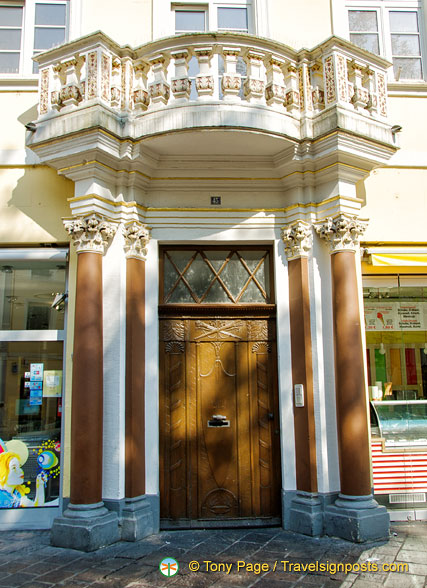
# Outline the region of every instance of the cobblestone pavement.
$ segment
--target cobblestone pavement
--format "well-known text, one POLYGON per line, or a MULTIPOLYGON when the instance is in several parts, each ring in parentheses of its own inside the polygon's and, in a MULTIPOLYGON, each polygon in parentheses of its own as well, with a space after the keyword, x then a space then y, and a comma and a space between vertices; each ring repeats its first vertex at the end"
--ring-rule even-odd
POLYGON ((135 543, 119 543, 89 554, 49 546, 49 531, 0 532, 0 587, 46 588, 51 587, 143 588, 147 586, 226 587, 264 587, 351 588, 373 588, 383 585, 388 588, 427 587, 427 522, 394 523, 389 541, 358 545, 332 538, 308 538, 278 529, 204 530, 163 532, 135 543), (179 572, 171 577, 164 577, 159 570, 159 564, 166 557, 175 558, 179 563, 179 572), (332 573, 334 564, 347 564, 347 571, 332 573), (407 564, 407 570, 392 571, 398 564, 407 564), (200 565, 199 571, 190 571, 190 565, 196 567, 200 565), (350 571, 350 564, 356 564, 354 570, 350 571))

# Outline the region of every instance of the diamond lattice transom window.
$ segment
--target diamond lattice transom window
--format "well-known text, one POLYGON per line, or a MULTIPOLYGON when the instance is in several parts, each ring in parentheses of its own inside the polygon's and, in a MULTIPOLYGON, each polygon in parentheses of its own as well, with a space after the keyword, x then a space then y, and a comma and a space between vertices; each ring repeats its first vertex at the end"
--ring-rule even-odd
POLYGON ((163 290, 162 302, 168 304, 270 304, 270 255, 268 249, 253 249, 241 247, 228 249, 198 248, 184 248, 168 249, 163 251, 163 290))

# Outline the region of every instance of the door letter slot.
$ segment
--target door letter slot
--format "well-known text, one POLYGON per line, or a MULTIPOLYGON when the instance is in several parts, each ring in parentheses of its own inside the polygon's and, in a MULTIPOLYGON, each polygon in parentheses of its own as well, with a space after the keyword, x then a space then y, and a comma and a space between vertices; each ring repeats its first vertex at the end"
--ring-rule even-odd
POLYGON ((230 421, 223 415, 212 415, 211 419, 209 420, 208 421, 208 428, 215 427, 230 427, 230 421))

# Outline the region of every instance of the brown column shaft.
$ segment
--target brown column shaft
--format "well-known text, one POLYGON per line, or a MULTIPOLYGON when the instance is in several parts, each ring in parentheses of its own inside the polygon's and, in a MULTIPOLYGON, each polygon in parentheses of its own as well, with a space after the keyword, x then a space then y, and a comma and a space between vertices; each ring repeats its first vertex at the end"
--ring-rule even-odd
POLYGON ((306 256, 288 261, 289 275, 289 288, 292 370, 292 378, 293 384, 304 384, 304 407, 294 407, 294 418, 296 461, 296 472, 297 490, 309 492, 317 492, 317 470, 313 391, 312 349, 311 340, 308 260, 306 256))
POLYGON ((127 498, 133 498, 145 494, 145 261, 130 257, 127 261, 126 294, 126 401, 125 470, 125 492, 127 498))
POLYGON ((351 251, 341 251, 331 255, 333 293, 333 312, 336 386, 337 416, 340 465, 341 493, 347 495, 369 495, 371 491, 369 440, 363 354, 358 291, 355 260, 355 253, 351 251))
POLYGON ((72 504, 93 504, 102 501, 102 453, 103 431, 103 365, 102 258, 101 254, 90 252, 78 253, 73 364, 71 444, 71 491, 70 500, 72 504))

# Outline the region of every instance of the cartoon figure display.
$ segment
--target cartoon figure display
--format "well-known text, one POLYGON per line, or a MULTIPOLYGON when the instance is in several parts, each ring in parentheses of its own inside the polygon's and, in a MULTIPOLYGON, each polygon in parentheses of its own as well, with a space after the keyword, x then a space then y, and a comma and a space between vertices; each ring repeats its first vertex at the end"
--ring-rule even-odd
POLYGON ((5 442, 0 439, 0 508, 12 508, 42 506, 45 504, 45 484, 47 480, 47 475, 43 472, 38 474, 36 480, 36 493, 34 501, 25 496, 30 492, 30 488, 24 483, 24 473, 21 466, 25 464, 28 458, 28 448, 22 441, 16 440, 5 442))

